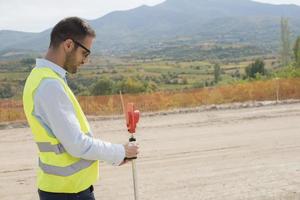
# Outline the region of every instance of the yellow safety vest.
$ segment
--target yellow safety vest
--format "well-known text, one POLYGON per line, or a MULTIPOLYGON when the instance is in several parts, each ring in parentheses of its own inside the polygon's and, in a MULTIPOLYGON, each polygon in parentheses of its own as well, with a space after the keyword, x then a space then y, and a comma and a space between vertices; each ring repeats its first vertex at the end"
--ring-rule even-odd
POLYGON ((56 79, 62 84, 66 93, 72 102, 82 133, 91 136, 89 124, 76 98, 71 90, 61 77, 49 68, 34 68, 27 79, 25 85, 23 95, 23 101, 24 111, 38 147, 39 151, 39 165, 37 181, 38 188, 43 191, 61 193, 76 193, 85 190, 91 185, 95 183, 99 175, 99 161, 92 161, 74 157, 67 152, 57 138, 52 133, 50 128, 45 126, 34 114, 34 96, 36 91, 43 79, 56 79))

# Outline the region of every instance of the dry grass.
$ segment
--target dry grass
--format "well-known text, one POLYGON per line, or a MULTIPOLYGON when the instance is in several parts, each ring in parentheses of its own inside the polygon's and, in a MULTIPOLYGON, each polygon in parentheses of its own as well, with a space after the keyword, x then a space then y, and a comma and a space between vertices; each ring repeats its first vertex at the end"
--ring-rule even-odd
MULTIPOLYGON (((284 79, 278 80, 258 81, 242 84, 230 85, 214 88, 207 88, 184 91, 168 92, 160 92, 148 94, 128 95, 124 95, 125 102, 134 102, 137 108, 142 112, 148 112, 171 109, 173 108, 190 107, 212 104, 217 104, 250 101, 276 100, 278 91, 279 100, 292 99, 300 99, 300 78, 294 79, 284 79)), ((105 115, 120 114, 122 113, 122 109, 119 95, 111 95, 109 96, 82 96, 78 97, 80 103, 84 111, 88 115, 105 115)), ((25 116, 23 112, 21 100, 2 100, 0 103, 0 122, 25 120, 25 116)))

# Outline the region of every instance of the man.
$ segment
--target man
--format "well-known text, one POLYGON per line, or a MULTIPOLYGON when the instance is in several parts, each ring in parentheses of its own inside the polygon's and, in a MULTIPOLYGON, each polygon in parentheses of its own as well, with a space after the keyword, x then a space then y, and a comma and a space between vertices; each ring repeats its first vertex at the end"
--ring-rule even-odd
POLYGON ((24 110, 35 140, 39 150, 39 166, 37 179, 38 193, 41 200, 69 200, 73 199, 82 200, 94 200, 93 185, 98 178, 98 170, 99 160, 103 160, 115 166, 121 165, 127 162, 128 158, 136 157, 138 153, 138 144, 113 144, 99 140, 94 138, 87 120, 78 102, 67 84, 66 77, 66 73, 76 73, 79 66, 85 63, 91 52, 90 50, 95 36, 95 31, 84 21, 77 17, 72 17, 61 20, 54 28, 51 33, 50 44, 49 48, 44 59, 37 59, 36 66, 31 72, 25 84, 23 96, 24 110))

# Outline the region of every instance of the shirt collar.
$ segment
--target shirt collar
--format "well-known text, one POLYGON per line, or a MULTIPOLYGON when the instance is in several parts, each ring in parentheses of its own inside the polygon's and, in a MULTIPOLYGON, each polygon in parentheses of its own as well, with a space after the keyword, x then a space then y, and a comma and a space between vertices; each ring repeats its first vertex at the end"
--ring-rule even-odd
POLYGON ((56 64, 46 59, 36 59, 36 67, 38 68, 42 68, 46 67, 51 69, 63 78, 67 77, 66 76, 67 71, 63 69, 63 68, 56 64))

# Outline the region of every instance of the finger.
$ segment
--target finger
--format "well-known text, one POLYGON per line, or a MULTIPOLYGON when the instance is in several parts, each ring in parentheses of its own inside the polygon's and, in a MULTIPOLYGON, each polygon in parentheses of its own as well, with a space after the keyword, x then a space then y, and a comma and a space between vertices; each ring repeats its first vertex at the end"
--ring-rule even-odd
POLYGON ((138 151, 132 151, 127 153, 130 155, 137 155, 138 153, 138 151))
POLYGON ((128 153, 128 156, 133 157, 137 155, 139 153, 136 151, 134 152, 132 152, 128 153))

